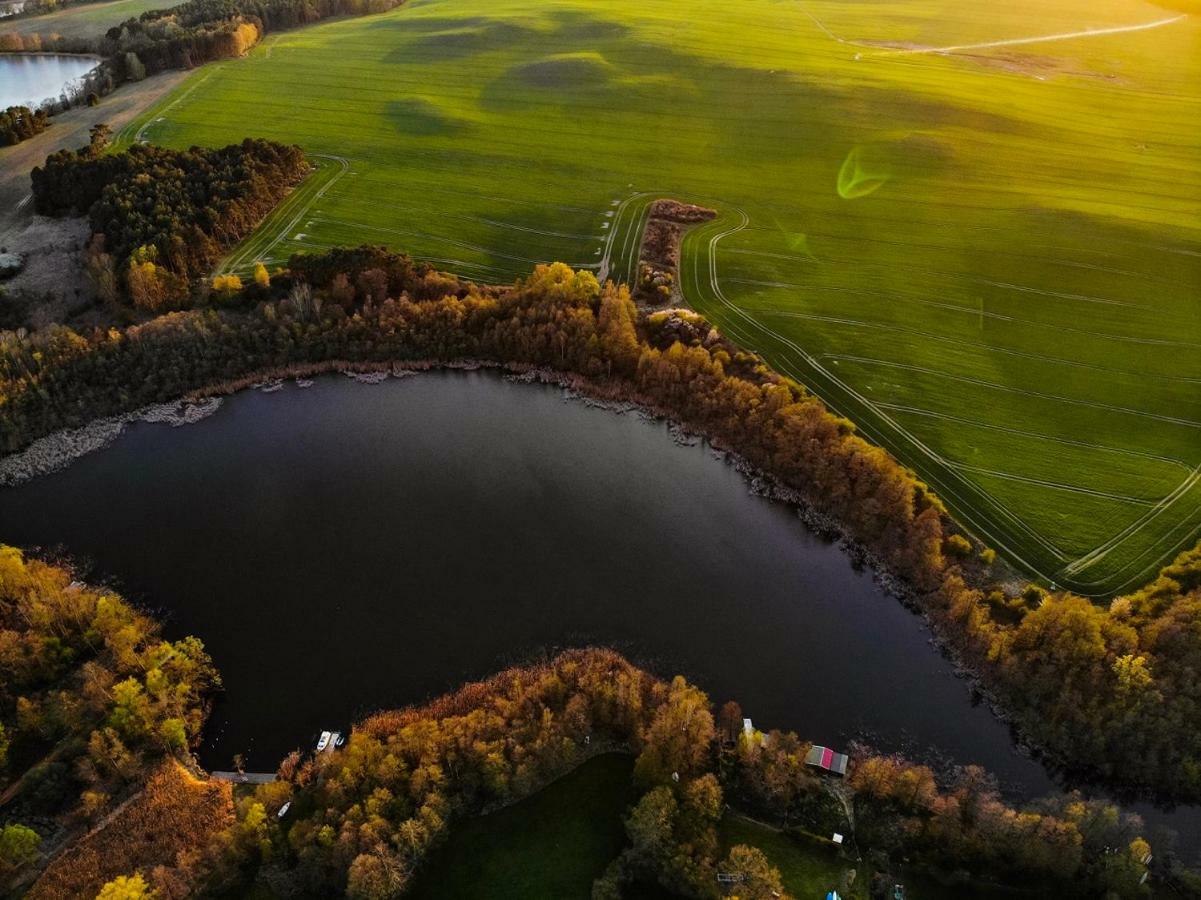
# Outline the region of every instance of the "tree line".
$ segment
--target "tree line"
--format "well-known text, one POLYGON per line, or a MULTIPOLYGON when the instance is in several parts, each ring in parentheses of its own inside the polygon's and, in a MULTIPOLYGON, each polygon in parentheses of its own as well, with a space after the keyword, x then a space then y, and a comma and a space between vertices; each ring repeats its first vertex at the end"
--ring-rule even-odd
POLYGON ((1184 802, 1201 798, 1201 682, 1195 676, 1201 654, 1201 550, 1184 554, 1145 589, 1106 605, 1029 584, 1018 590, 993 553, 961 535, 934 493, 885 451, 858 437, 852 423, 830 413, 815 396, 727 340, 701 316, 680 310, 640 315, 625 290, 563 265, 542 266, 507 289, 471 284, 377 247, 293 257, 288 272, 262 278, 213 308, 174 313, 127 329, 79 333, 60 325, 29 336, 0 334, 0 446, 11 452, 54 430, 270 371, 306 371, 332 365, 473 359, 554 369, 593 395, 627 399, 676 418, 774 476, 843 528, 912 589, 912 601, 923 609, 955 652, 979 674, 1027 737, 1075 772, 1135 790, 1156 792, 1184 802))
POLYGON ((120 153, 104 153, 105 134, 94 131, 91 145, 80 149, 57 151, 31 173, 34 205, 40 215, 88 214, 93 235, 88 262, 101 293, 115 300, 120 285, 134 306, 157 312, 189 301, 191 278, 207 272, 223 252, 252 231, 266 214, 310 171, 301 148, 253 138, 220 149, 194 148, 180 151, 139 143, 120 153))

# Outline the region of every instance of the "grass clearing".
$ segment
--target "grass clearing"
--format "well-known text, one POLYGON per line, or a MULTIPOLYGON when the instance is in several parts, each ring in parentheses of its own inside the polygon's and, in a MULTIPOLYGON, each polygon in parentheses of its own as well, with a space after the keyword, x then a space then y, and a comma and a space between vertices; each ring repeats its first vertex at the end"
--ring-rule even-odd
POLYGON ((312 154, 346 161, 346 169, 271 221, 228 261, 235 268, 277 263, 298 250, 361 242, 385 243, 477 280, 502 282, 552 258, 618 278, 630 278, 645 210, 660 195, 704 203, 722 214, 685 237, 681 282, 688 300, 730 334, 806 384, 931 482, 961 522, 1027 571, 1096 597, 1131 588, 1201 532, 1201 131, 1201 21, 1141 0, 1119 0, 1101 9, 1082 0, 1022 1, 1004 8, 929 0, 845 4, 826 0, 700 1, 684 14, 669 0, 584 5, 577 0, 415 0, 391 13, 272 35, 247 58, 206 66, 122 135, 177 146, 226 144, 247 134, 298 142, 312 154))
POLYGON ((577 898, 588 900, 592 882, 626 845, 622 816, 637 797, 631 781, 632 758, 621 754, 608 754, 594 758, 530 798, 486 816, 469 819, 454 827, 446 844, 431 855, 412 892, 414 900, 468 898, 577 898))
MULTIPOLYGON (((720 837, 724 848, 745 844, 759 848, 780 872, 784 886, 791 895, 798 898, 824 898, 829 890, 837 890, 845 900, 867 900, 872 869, 870 864, 840 857, 833 849, 793 839, 764 825, 733 812, 727 812, 720 825, 720 837), (845 886, 847 871, 856 870, 856 877, 848 890, 845 886)), ((945 886, 928 877, 905 872, 897 872, 893 875, 905 885, 905 896, 911 900, 953 900, 969 896, 985 900, 1029 896, 1019 891, 975 882, 966 885, 945 886)))

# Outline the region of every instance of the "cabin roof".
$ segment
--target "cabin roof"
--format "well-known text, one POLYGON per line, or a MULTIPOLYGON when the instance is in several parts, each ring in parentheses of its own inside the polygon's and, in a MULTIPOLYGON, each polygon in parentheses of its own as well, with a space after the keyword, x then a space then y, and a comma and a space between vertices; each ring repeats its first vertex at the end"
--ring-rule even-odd
POLYGON ((841 776, 846 774, 849 759, 847 755, 819 745, 813 745, 808 752, 805 759, 807 765, 814 766, 841 776))

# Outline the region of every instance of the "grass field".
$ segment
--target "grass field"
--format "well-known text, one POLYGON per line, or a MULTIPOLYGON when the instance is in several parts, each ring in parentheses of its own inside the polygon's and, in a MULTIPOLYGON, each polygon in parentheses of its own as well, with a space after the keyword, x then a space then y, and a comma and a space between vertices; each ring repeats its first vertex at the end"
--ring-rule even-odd
POLYGON ((686 238, 682 283, 689 301, 736 338, 809 386, 930 481, 962 523, 1027 571, 1096 597, 1131 588, 1201 532, 1201 87, 1201 18, 1139 0, 1023 0, 1007 5, 930 0, 748 0, 680 5, 668 0, 417 0, 391 13, 271 36, 247 58, 205 67, 121 135, 175 145, 227 143, 248 134, 298 142, 323 162, 320 182, 238 251, 236 266, 280 261, 295 251, 363 241, 385 243, 476 279, 501 282, 553 258, 615 277, 629 277, 647 204, 661 195, 707 203, 722 215, 686 238))
POLYGON ((106 2, 88 3, 70 6, 60 10, 42 15, 16 19, 9 23, 0 18, 0 33, 13 32, 24 35, 36 33, 44 35, 59 34, 67 38, 87 38, 102 35, 106 30, 146 11, 175 5, 174 0, 106 0, 106 2))
POLYGON ((588 900, 592 882, 621 851, 626 843, 622 818, 636 796, 631 780, 632 758, 620 754, 599 756, 530 798, 488 816, 468 820, 454 828, 447 843, 432 855, 412 894, 415 900, 469 898, 555 898, 588 900))
MULTIPOLYGON (((846 900, 868 900, 871 865, 840 857, 830 848, 802 842, 729 811, 721 822, 719 835, 725 848, 744 843, 764 851, 771 864, 779 870, 785 889, 795 898, 821 898, 834 888, 846 900), (856 877, 849 890, 844 888, 846 872, 851 869, 856 869, 856 877)), ((904 885, 906 896, 912 900, 958 900, 969 897, 979 900, 999 900, 1032 895, 978 882, 950 887, 939 883, 927 876, 898 870, 892 875, 904 885)))

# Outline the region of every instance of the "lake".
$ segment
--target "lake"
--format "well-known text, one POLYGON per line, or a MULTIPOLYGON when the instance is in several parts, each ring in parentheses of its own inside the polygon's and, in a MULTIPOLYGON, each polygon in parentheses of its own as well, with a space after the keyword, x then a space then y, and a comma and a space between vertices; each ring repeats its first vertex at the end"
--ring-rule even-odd
MULTIPOLYGON (((513 384, 492 372, 439 372, 367 386, 338 375, 321 378, 311 388, 237 394, 208 419, 189 427, 135 423, 111 446, 51 475, 0 492, 0 541, 63 550, 166 619, 168 634, 202 637, 227 686, 209 724, 200 757, 209 768, 229 768, 235 752, 245 754, 249 770, 271 770, 284 754, 375 709, 419 702, 468 680, 568 645, 608 644, 663 675, 686 674, 720 703, 735 698, 759 727, 795 729, 803 738, 838 747, 864 733, 880 748, 985 765, 1014 793, 1029 796, 1051 791, 1055 782, 1041 765, 1018 752, 1008 728, 978 702, 933 645, 926 625, 852 564, 842 549, 811 534, 789 507, 752 495, 743 476, 704 445, 681 446, 663 423, 590 406, 550 387, 513 384)), ((1192 831, 1195 809, 1155 818, 1192 831)))
POLYGON ((94 58, 46 54, 25 55, 21 54, 0 54, 0 109, 21 105, 34 107, 49 99, 57 98, 66 87, 98 66, 99 60, 94 58))

